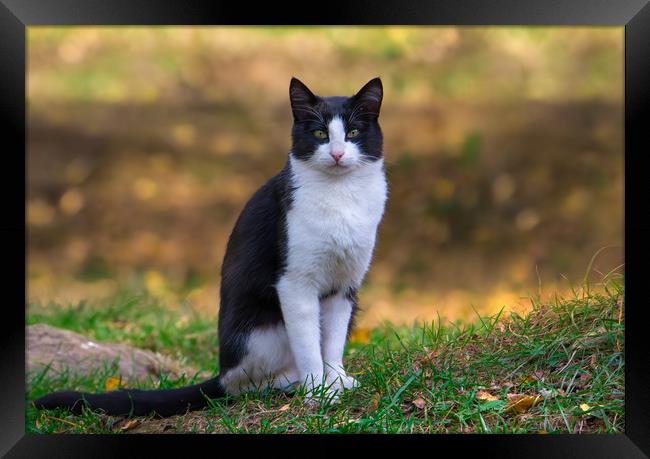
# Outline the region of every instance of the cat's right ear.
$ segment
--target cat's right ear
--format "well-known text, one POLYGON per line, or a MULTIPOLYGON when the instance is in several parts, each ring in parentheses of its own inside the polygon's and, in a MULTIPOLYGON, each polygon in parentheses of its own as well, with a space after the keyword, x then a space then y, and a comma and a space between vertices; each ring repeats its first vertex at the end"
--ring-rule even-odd
POLYGON ((317 101, 317 97, 310 91, 308 87, 295 77, 291 78, 289 94, 294 120, 298 121, 302 121, 313 116, 313 107, 317 101))

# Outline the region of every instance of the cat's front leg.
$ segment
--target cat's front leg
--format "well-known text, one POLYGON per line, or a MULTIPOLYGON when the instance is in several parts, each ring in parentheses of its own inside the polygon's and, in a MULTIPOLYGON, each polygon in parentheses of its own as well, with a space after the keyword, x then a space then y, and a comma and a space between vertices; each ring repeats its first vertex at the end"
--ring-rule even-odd
POLYGON ((323 385, 325 381, 323 370, 323 363, 320 344, 320 307, 317 290, 305 285, 304 281, 300 279, 294 279, 286 276, 281 278, 276 287, 278 294, 290 347, 293 354, 300 383, 304 385, 307 391, 308 399, 312 398, 319 392, 318 387, 323 385))
POLYGON ((349 326, 356 300, 356 290, 345 290, 323 300, 321 304, 322 351, 327 383, 335 389, 351 389, 358 386, 358 382, 346 373, 343 364, 343 355, 349 326))

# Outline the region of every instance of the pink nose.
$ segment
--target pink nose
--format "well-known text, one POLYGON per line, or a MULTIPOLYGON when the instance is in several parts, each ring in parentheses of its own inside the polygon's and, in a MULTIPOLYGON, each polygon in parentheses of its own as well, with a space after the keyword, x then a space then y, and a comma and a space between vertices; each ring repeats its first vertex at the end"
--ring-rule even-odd
POLYGON ((344 154, 344 152, 334 151, 330 153, 334 160, 338 163, 341 158, 344 154))

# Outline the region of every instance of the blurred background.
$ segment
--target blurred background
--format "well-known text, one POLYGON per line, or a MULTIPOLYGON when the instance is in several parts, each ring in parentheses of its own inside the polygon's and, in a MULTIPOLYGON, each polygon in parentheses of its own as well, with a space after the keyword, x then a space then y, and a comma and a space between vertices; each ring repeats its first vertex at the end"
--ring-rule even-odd
POLYGON ((319 95, 351 95, 373 76, 381 76, 386 90, 381 115, 390 195, 371 269, 361 293, 361 324, 370 327, 384 320, 401 323, 438 318, 474 320, 474 314, 529 307, 529 296, 564 294, 582 282, 593 255, 602 248, 588 276, 594 282, 623 263, 623 27, 244 27, 28 27, 27 286, 28 303, 54 306, 112 296, 121 290, 146 291, 172 307, 182 303, 213 317, 218 311, 220 266, 230 231, 245 202, 256 189, 283 166, 290 144, 291 113, 288 98, 289 77, 297 76, 319 95))

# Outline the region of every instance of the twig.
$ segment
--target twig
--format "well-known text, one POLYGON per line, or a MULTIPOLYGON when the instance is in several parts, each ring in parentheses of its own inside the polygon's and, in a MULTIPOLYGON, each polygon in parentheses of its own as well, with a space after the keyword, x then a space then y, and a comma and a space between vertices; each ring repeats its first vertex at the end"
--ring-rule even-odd
POLYGON ((46 415, 47 418, 66 423, 73 426, 73 427, 80 428, 80 426, 79 425, 68 420, 62 419, 52 416, 50 416, 46 415))
POLYGON ((569 359, 568 362, 560 369, 555 372, 558 373, 558 374, 565 370, 569 365, 573 359, 576 353, 577 353, 577 348, 572 354, 569 359))

